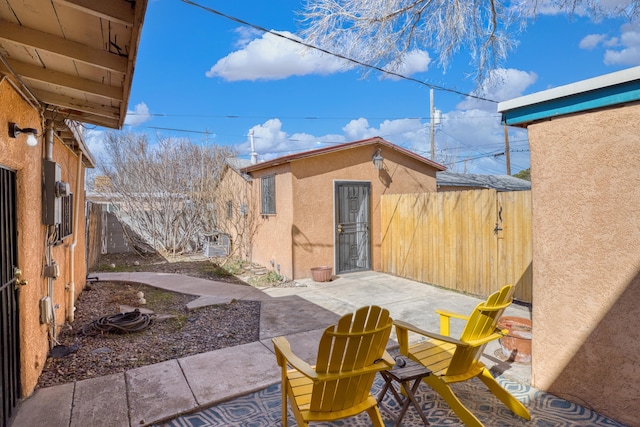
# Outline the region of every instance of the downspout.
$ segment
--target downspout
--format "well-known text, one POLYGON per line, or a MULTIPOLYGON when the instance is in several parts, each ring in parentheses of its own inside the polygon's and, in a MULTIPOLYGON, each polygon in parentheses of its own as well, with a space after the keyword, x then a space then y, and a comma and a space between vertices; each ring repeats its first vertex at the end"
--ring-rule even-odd
POLYGON ((80 193, 82 189, 82 182, 81 178, 83 155, 82 151, 79 151, 78 156, 78 161, 76 179, 76 188, 74 200, 73 217, 73 241, 70 246, 69 250, 70 260, 70 281, 68 285, 69 297, 67 319, 68 322, 74 322, 75 302, 75 250, 78 239, 78 229, 80 213, 80 193))
POLYGON ((45 159, 51 161, 53 160, 53 155, 54 133, 53 124, 50 120, 47 124, 46 135, 46 150, 45 159))

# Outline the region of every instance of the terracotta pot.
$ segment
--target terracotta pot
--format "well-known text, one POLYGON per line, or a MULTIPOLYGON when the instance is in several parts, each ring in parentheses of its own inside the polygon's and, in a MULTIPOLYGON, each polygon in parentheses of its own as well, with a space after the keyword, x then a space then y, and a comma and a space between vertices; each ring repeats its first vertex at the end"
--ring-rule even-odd
POLYGON ((331 280, 332 276, 332 267, 328 266, 321 266, 319 267, 311 268, 312 277, 314 281, 319 282, 327 282, 331 280))
POLYGON ((531 357, 532 324, 530 319, 518 317, 504 316, 499 319, 497 328, 509 330, 508 335, 499 339, 503 355, 512 361, 520 363, 531 363, 531 357))

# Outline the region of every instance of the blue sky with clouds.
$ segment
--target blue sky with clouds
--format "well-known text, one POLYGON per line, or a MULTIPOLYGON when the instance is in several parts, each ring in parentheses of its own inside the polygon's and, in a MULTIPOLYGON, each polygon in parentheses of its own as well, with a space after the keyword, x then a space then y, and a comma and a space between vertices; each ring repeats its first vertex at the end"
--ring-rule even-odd
MULTIPOLYGON (((364 78, 362 71, 340 59, 304 49, 298 44, 177 0, 150 0, 143 28, 129 104, 129 112, 124 130, 176 138, 190 138, 193 142, 234 146, 242 157, 248 158, 250 150, 248 133, 253 130, 256 148, 262 160, 314 148, 376 136, 380 136, 426 157, 430 157, 429 106, 429 87, 415 82, 381 75, 374 71, 364 78)), ((491 75, 493 83, 482 84, 484 98, 501 101, 631 67, 640 64, 640 26, 618 18, 594 22, 580 15, 570 17, 551 7, 540 7, 538 16, 517 36, 518 44, 501 68, 491 75)), ((496 112, 497 104, 466 97, 460 93, 477 93, 477 82, 468 75, 474 72, 464 51, 457 55, 445 71, 434 64, 435 52, 415 51, 402 66, 399 73, 444 89, 434 89, 435 107, 442 112, 441 122, 435 127, 436 161, 450 164, 450 170, 473 173, 504 174, 506 170, 504 150, 504 131, 496 112)), ((201 0, 198 4, 295 39, 302 0, 255 1, 249 0, 232 2, 201 0)), ((529 167, 527 131, 511 128, 509 132, 512 174, 529 167)), ((100 128, 88 132, 89 146, 100 160, 100 128)))

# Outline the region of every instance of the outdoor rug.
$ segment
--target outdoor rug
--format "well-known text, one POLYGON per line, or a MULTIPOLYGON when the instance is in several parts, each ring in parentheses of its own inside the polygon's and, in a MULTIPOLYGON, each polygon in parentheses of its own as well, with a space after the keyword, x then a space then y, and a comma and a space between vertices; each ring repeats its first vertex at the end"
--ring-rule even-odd
MULTIPOLYGON (((500 384, 504 387, 528 408, 532 417, 531 421, 526 421, 514 415, 486 389, 483 383, 476 379, 462 383, 452 385, 455 393, 460 399, 486 426, 497 427, 521 426, 526 427, 575 427, 605 426, 626 427, 621 424, 580 406, 502 377, 498 377, 500 384)), ((162 425, 164 427, 198 427, 221 426, 266 427, 281 426, 281 392, 280 383, 259 391, 189 415, 182 416, 162 425)), ((444 401, 423 382, 415 395, 432 427, 445 427, 462 426, 461 422, 444 401)), ((393 413, 380 409, 386 427, 393 426, 400 407, 389 391, 381 404, 393 413)), ((358 416, 330 423, 314 423, 313 426, 371 426, 367 413, 358 416)), ((422 420, 411 405, 402 422, 403 426, 423 426, 422 420)), ((378 375, 372 389, 373 395, 377 396, 384 384, 383 379, 378 375)), ((296 421, 289 415, 289 426, 296 426, 296 421)))

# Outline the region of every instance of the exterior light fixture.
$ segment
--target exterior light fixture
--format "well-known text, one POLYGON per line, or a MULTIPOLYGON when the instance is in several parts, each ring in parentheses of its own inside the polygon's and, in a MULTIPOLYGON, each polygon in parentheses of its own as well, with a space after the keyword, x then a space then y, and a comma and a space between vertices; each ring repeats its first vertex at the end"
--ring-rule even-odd
POLYGON ((381 154, 381 148, 378 148, 375 153, 372 157, 372 161, 376 170, 381 170, 383 169, 383 165, 384 159, 381 154))
POLYGON ((10 138, 17 138, 19 134, 23 133, 28 135, 26 142, 28 146, 33 147, 37 146, 38 142, 36 137, 38 134, 38 130, 34 128, 21 128, 15 123, 9 121, 9 126, 8 131, 10 138))

